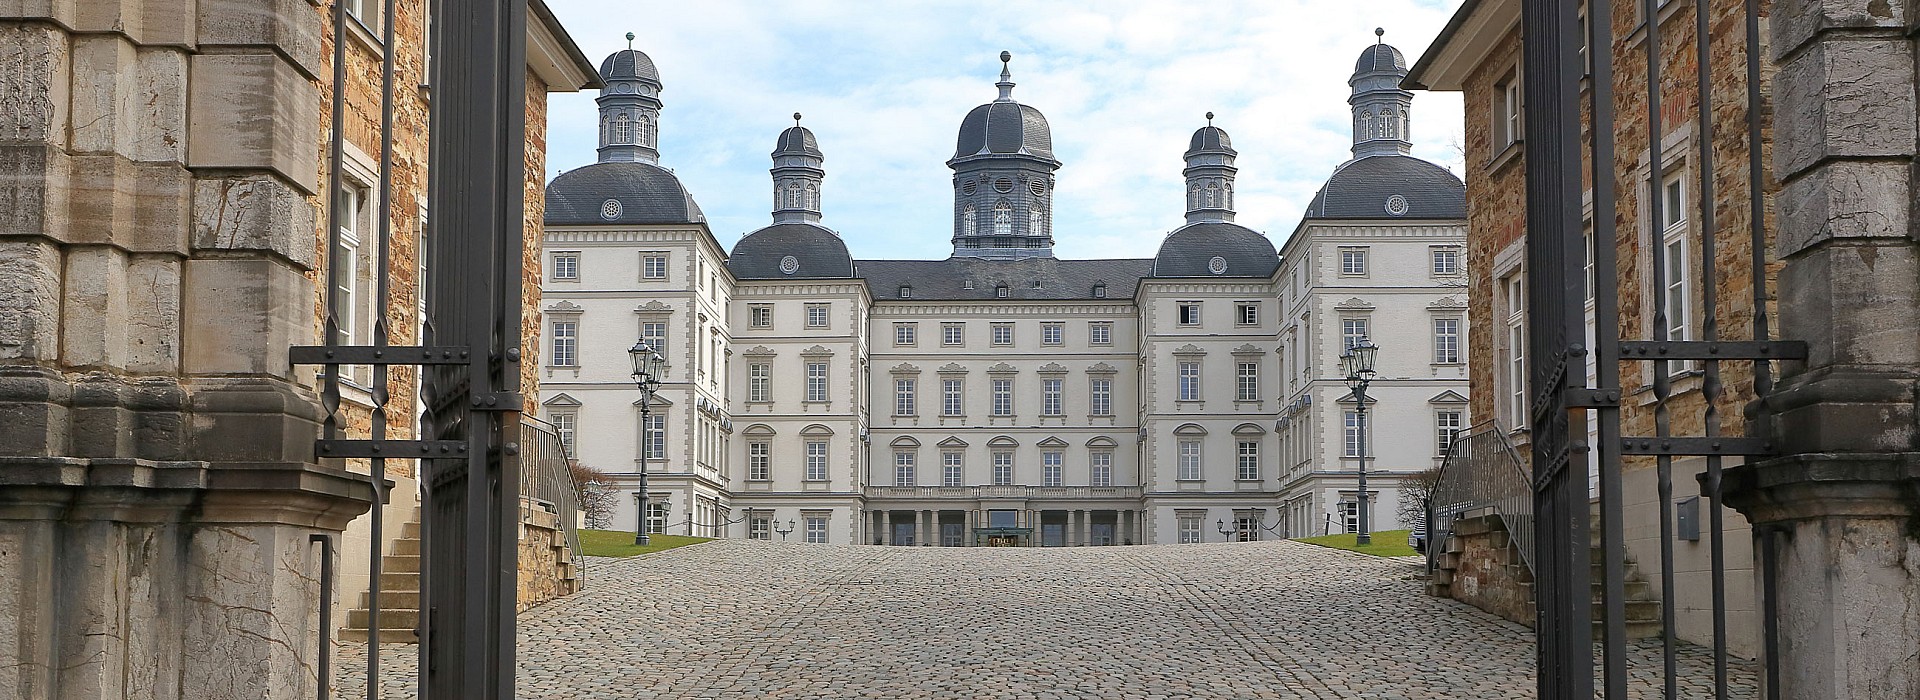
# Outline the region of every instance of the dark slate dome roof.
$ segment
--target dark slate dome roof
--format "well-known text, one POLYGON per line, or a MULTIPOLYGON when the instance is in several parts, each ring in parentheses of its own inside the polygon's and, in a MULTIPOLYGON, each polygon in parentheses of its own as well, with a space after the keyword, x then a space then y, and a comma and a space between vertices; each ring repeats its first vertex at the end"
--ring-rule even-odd
POLYGON ((1036 108, 1009 101, 997 101, 976 107, 965 117, 959 131, 955 159, 982 154, 1029 154, 1052 160, 1050 127, 1046 119, 1036 108))
POLYGON ((555 178, 547 187, 545 223, 555 225, 650 224, 696 223, 705 221, 703 213, 672 172, 655 165, 635 162, 606 162, 586 166, 566 172, 555 178))
POLYGON ((1405 58, 1399 50, 1390 45, 1380 43, 1366 48, 1362 53, 1356 63, 1355 73, 1384 72, 1388 71, 1407 73, 1407 64, 1405 58))
POLYGON ((736 279, 843 279, 854 277, 853 264, 847 247, 837 234, 821 225, 810 223, 780 223, 757 230, 742 238, 733 248, 727 264, 736 279), (790 265, 784 264, 789 256, 793 259, 790 265))
POLYGON ((788 128, 781 133, 772 156, 777 157, 783 155, 803 155, 818 158, 824 157, 812 132, 804 127, 796 126, 788 128))
POLYGON ((1269 277, 1278 269, 1279 259, 1275 248, 1267 237, 1246 227, 1234 223, 1218 221, 1205 221, 1186 225, 1175 230, 1166 237, 1154 259, 1153 277, 1269 277))
POLYGON ((1338 169, 1315 197, 1306 212, 1308 219, 1466 219, 1465 191, 1462 180, 1435 164, 1411 156, 1383 155, 1363 158, 1351 162, 1338 169))
POLYGON ((1185 155, 1191 156, 1206 152, 1218 152, 1230 155, 1237 155, 1236 151, 1231 147, 1229 136, 1223 129, 1209 125, 1201 128, 1194 133, 1190 141, 1190 146, 1185 155))
POLYGON ((652 82, 656 84, 660 83, 660 76, 652 60, 645 54, 637 50, 627 49, 612 54, 603 61, 600 68, 600 75, 603 80, 637 79, 652 82))

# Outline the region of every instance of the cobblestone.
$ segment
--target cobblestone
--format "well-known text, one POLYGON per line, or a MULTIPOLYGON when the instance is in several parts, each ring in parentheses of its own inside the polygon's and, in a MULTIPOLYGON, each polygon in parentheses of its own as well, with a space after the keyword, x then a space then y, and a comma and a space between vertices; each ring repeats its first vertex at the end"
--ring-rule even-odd
MULTIPOLYGON (((1423 596, 1415 564, 1288 542, 1051 549, 961 549, 818 545, 722 540, 633 559, 591 561, 587 590, 525 612, 520 618, 519 698, 1098 698, 1157 700, 1233 698, 1519 698, 1533 695, 1533 648, 1531 631, 1457 602, 1423 596)), ((382 697, 401 698, 411 689, 416 649, 410 645, 383 645, 382 697)), ((339 698, 364 697, 365 646, 344 644, 337 659, 339 698)), ((1711 697, 1705 650, 1688 646, 1682 655, 1681 697, 1711 697)), ((1658 646, 1634 647, 1634 697, 1658 697, 1658 646)), ((1753 697, 1749 664, 1736 667, 1736 697, 1753 697)))

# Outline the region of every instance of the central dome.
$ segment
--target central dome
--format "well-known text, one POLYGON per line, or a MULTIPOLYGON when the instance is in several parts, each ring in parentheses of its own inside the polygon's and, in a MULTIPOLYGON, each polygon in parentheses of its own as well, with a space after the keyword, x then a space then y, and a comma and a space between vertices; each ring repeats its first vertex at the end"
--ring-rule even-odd
POLYGON ((1037 108, 1008 101, 997 102, 977 106, 965 118, 960 128, 954 159, 993 154, 1024 154, 1052 160, 1050 126, 1037 108))

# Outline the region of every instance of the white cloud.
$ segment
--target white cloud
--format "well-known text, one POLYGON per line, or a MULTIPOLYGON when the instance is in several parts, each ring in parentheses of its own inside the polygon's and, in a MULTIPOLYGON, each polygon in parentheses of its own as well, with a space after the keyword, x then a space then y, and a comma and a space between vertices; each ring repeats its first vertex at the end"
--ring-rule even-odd
MULTIPOLYGON (((826 155, 825 222, 843 233, 857 258, 944 258, 950 251, 950 172, 945 166, 962 116, 995 95, 999 50, 1012 50, 1016 98, 1045 112, 1052 126, 1056 156, 1066 163, 1059 173, 1054 232, 1061 257, 1151 257, 1163 234, 1182 223, 1181 153, 1209 110, 1239 150, 1238 221, 1282 241, 1330 170, 1348 157, 1347 79, 1377 25, 1413 61, 1438 32, 1459 0, 1386 0, 1360 4, 1333 0, 1224 0, 1203 5, 1135 0, 1053 2, 953 1, 907 4, 823 0, 777 5, 741 0, 641 4, 626 0, 552 0, 553 8, 592 60, 625 47, 627 30, 658 66, 665 84, 661 139, 663 158, 695 195, 725 245, 769 222, 768 152, 795 110, 803 113, 826 155)), ((591 94, 557 95, 550 102, 549 165, 552 173, 594 162, 595 109, 591 94)), ((1455 144, 1462 127, 1457 95, 1418 93, 1415 104, 1416 154, 1460 171, 1455 144)))

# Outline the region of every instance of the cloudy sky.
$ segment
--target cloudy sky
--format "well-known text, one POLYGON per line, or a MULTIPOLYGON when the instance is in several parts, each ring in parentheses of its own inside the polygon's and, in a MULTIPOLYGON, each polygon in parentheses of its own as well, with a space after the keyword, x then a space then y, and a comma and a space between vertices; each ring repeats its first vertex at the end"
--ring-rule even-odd
MULTIPOLYGON (((1346 81, 1377 26, 1413 63, 1461 0, 1223 0, 1205 3, 1135 0, 909 2, 708 0, 665 2, 626 0, 548 0, 592 60, 625 47, 627 31, 658 66, 665 86, 660 141, 663 165, 673 168, 704 209, 714 234, 727 246, 770 221, 769 152, 794 111, 802 112, 825 153, 824 223, 841 232, 857 258, 945 258, 950 252, 950 158, 961 119, 973 106, 993 100, 1001 50, 1013 52, 1014 99, 1040 109, 1051 122, 1056 156, 1065 163, 1057 175, 1055 239, 1060 257, 1149 257, 1183 215, 1182 152, 1209 110, 1239 150, 1238 221, 1283 243, 1321 182, 1348 156, 1350 137, 1346 81)), ((549 175, 595 162, 596 114, 592 93, 555 95, 550 110, 549 175)), ((1414 105, 1415 153, 1459 172, 1460 102, 1456 94, 1417 93, 1414 105)))

